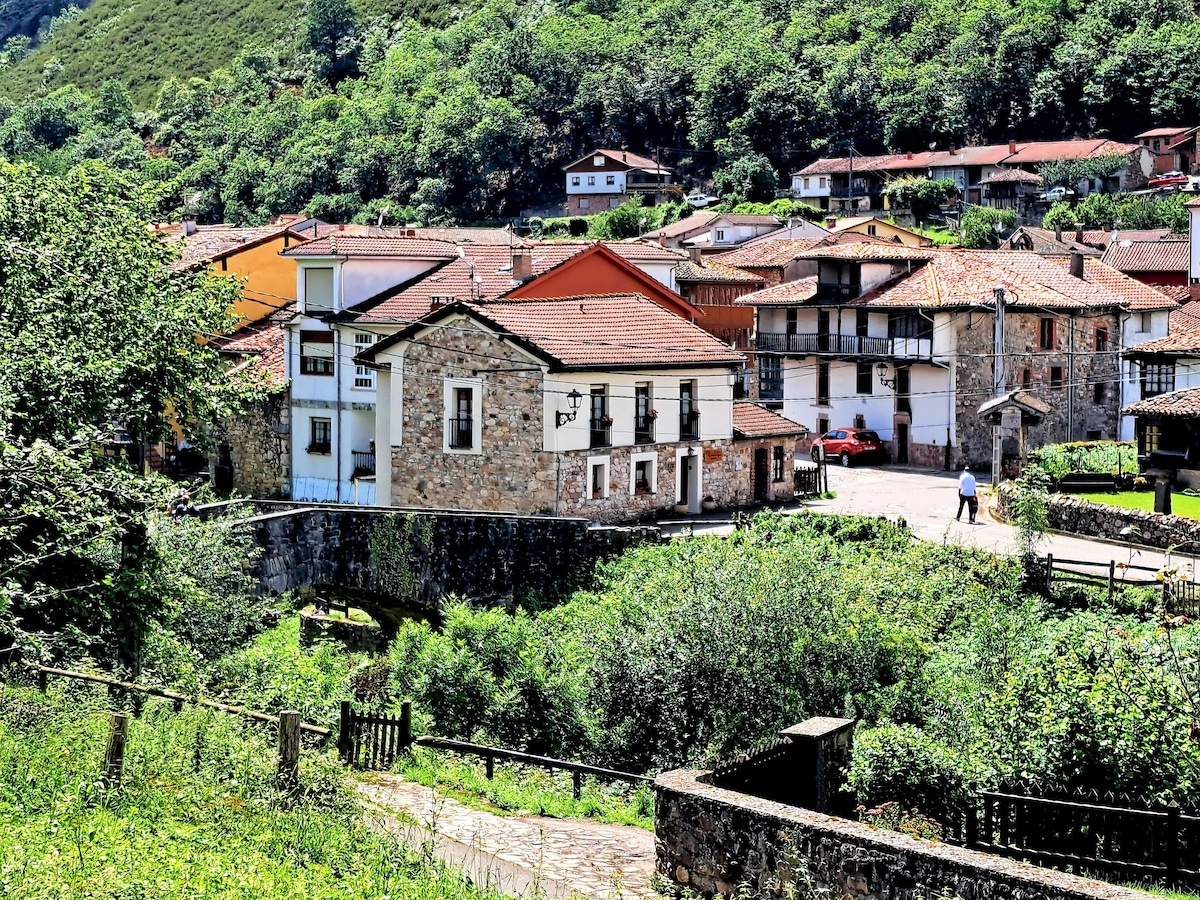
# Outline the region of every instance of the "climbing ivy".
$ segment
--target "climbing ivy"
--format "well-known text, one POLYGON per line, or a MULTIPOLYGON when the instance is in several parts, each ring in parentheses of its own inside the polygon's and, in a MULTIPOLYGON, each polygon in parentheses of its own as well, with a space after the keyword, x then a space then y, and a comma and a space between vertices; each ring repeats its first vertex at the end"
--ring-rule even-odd
POLYGON ((406 601, 415 598, 419 587, 417 575, 413 568, 413 558, 416 552, 427 551, 433 544, 433 522, 428 518, 418 520, 410 513, 396 515, 380 516, 374 520, 370 528, 369 543, 372 575, 375 588, 391 597, 406 601))

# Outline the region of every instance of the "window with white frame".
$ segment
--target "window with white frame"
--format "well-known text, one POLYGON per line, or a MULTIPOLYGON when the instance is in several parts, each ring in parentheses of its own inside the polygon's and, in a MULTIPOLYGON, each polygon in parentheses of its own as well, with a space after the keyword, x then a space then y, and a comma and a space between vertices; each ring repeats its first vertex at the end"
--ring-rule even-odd
POLYGON ((726 233, 724 229, 717 229, 715 232, 715 241, 721 242, 725 241, 725 237, 726 233))
POLYGON ((615 175, 606 175, 606 184, 611 186, 616 184, 616 179, 615 175))
POLYGON ((587 457, 587 476, 588 482, 586 496, 593 500, 604 500, 609 498, 609 479, 610 457, 587 457))
POLYGON ((819 177, 819 186, 822 190, 827 187, 827 181, 826 177, 819 177))
POLYGON ((593 156, 593 165, 597 167, 603 166, 605 163, 605 156, 598 154, 593 156))
POLYGON ((596 178, 592 175, 588 175, 588 185, 590 186, 596 184, 596 178))
POLYGON ((641 453, 631 455, 631 473, 630 494, 635 495, 652 495, 657 493, 657 453, 641 453))
MULTIPOLYGON (((356 362, 355 370, 354 387, 362 389, 373 389, 375 385, 374 370, 356 362)), ((355 333, 354 338, 354 346, 356 355, 370 348, 375 341, 377 336, 369 333, 355 333)))
POLYGON ((482 382, 478 379, 445 379, 444 386, 443 452, 457 454, 480 454, 482 434, 481 421, 482 382))
POLYGON ((577 175, 571 177, 571 182, 572 186, 579 186, 581 183, 581 177, 577 175))
POLYGON ((304 312, 310 314, 315 313, 332 312, 334 308, 334 276, 332 267, 304 267, 304 312))

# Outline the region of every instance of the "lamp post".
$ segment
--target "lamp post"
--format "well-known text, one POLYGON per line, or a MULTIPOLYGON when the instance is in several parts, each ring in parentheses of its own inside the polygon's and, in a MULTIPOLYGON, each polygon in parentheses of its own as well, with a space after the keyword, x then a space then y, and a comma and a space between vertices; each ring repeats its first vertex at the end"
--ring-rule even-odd
POLYGON ((887 363, 881 361, 876 365, 876 370, 880 384, 889 389, 894 389, 897 381, 896 377, 888 378, 887 374, 889 370, 887 363))
POLYGON ((560 427, 575 420, 581 405, 582 395, 577 389, 572 389, 567 395, 567 399, 570 410, 569 412, 556 411, 556 427, 560 427))

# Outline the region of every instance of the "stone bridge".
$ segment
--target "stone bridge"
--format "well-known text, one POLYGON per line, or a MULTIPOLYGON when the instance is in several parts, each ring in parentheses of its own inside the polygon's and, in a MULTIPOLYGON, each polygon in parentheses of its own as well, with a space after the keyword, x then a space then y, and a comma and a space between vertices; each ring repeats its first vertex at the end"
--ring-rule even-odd
POLYGON ((231 515, 252 532, 260 552, 251 569, 263 594, 326 589, 341 590, 367 598, 373 607, 434 612, 442 598, 453 594, 480 605, 506 605, 531 594, 554 600, 587 583, 597 560, 619 553, 633 544, 661 538, 657 527, 597 527, 583 519, 528 516, 510 514, 259 501, 234 501, 203 506, 201 516, 231 515))

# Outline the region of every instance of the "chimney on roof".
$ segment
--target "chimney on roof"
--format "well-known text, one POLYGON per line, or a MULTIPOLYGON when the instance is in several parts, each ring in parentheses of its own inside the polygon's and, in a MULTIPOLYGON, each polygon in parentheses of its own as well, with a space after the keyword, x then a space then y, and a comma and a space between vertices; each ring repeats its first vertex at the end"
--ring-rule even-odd
POLYGON ((666 246, 666 236, 660 233, 657 240, 659 246, 665 248, 666 246))
POLYGON ((690 247, 688 250, 689 257, 692 262, 697 265, 701 265, 701 250, 697 247, 690 247))
POLYGON ((827 216, 825 220, 825 226, 827 230, 831 230, 836 227, 837 219, 835 216, 827 216))
POLYGON ((1079 279, 1084 279, 1084 255, 1078 249, 1072 252, 1070 259, 1070 274, 1079 279))
POLYGON ((908 151, 906 157, 908 160, 912 160, 914 155, 912 151, 908 151))
POLYGON ((1015 154, 1017 151, 1017 145, 1016 141, 1010 140, 1008 143, 1008 148, 1009 154, 1015 154))
POLYGON ((195 214, 186 212, 182 215, 181 222, 181 232, 184 237, 192 236, 198 228, 195 214))
POLYGON ((1077 222, 1074 241, 1081 244, 1084 242, 1084 228, 1083 224, 1077 222))
POLYGON ((531 252, 527 249, 519 248, 514 248, 512 252, 512 274, 513 280, 520 284, 527 282, 533 277, 531 252))
POLYGON ((344 231, 345 229, 345 223, 339 223, 338 226, 338 230, 340 231, 344 231))

